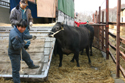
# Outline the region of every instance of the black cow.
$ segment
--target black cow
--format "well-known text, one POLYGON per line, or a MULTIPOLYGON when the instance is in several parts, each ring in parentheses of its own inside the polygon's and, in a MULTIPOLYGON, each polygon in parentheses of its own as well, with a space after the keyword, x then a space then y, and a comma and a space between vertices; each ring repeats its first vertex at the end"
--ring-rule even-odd
POLYGON ((90 54, 92 57, 92 45, 94 37, 94 29, 91 25, 87 24, 82 24, 78 27, 83 28, 84 28, 84 27, 88 29, 90 32, 90 54))
POLYGON ((91 61, 89 55, 89 30, 85 28, 81 28, 68 26, 60 23, 61 22, 57 22, 54 26, 51 31, 48 35, 50 36, 48 37, 55 37, 58 43, 58 46, 57 47, 60 58, 59 68, 60 67, 62 66, 62 60, 63 54, 67 54, 67 55, 71 53, 74 53, 74 56, 71 61, 73 62, 74 60, 75 59, 77 63, 78 68, 80 66, 79 63, 79 51, 83 50, 83 48, 86 48, 86 51, 88 58, 89 63, 91 63, 91 61))

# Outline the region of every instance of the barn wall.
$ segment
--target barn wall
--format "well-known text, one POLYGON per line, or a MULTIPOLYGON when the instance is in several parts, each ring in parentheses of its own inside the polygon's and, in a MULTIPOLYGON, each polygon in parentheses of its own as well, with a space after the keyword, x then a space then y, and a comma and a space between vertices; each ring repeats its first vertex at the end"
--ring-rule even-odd
POLYGON ((120 22, 125 22, 125 8, 122 12, 121 10, 121 17, 120 22))
POLYGON ((9 9, 7 8, 0 7, 0 23, 10 23, 9 20, 9 9))

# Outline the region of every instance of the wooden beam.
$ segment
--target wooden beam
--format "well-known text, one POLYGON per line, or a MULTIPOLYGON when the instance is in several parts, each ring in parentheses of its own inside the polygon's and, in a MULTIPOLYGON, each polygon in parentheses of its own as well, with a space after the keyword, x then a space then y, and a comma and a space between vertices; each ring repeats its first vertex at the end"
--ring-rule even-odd
POLYGON ((56 0, 37 0, 37 16, 40 17, 54 18, 56 17, 56 0))

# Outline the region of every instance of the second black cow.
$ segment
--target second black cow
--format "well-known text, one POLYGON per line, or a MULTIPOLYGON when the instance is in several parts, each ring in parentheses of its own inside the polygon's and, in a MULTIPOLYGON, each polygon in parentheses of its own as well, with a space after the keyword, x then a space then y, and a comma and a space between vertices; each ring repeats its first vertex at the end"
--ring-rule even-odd
POLYGON ((89 34, 90 36, 89 30, 85 28, 81 28, 69 26, 62 24, 59 22, 57 22, 54 26, 51 31, 48 35, 50 36, 48 37, 55 37, 58 43, 57 49, 59 50, 57 51, 60 57, 60 61, 59 66, 60 67, 62 66, 62 62, 63 54, 67 54, 67 55, 71 53, 74 53, 74 56, 71 61, 73 62, 74 60, 75 59, 77 63, 78 68, 80 66, 79 63, 79 51, 82 51, 85 47, 86 49, 86 51, 88 58, 89 63, 91 63, 91 61, 89 55, 89 47, 90 43, 89 38, 90 40, 89 36, 90 38, 89 34))
POLYGON ((82 24, 78 27, 83 28, 87 28, 89 30, 90 34, 89 37, 90 35, 89 39, 90 37, 90 54, 92 57, 92 46, 94 38, 94 29, 91 25, 87 24, 82 24))

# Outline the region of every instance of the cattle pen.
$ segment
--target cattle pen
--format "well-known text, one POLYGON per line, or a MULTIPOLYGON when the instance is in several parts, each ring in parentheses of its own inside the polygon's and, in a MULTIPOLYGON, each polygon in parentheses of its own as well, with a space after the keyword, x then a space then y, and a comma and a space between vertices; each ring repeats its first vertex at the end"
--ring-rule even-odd
MULTIPOLYGON (((95 35, 93 45, 93 50, 94 56, 91 56, 92 60, 92 67, 87 63, 87 59, 85 55, 80 55, 80 63, 81 67, 77 68, 79 67, 74 66, 74 63, 68 62, 71 58, 73 54, 66 56, 64 54, 64 60, 62 61, 67 62, 67 63, 62 66, 64 67, 58 67, 59 60, 56 58, 60 58, 58 56, 52 56, 54 48, 55 43, 55 39, 54 38, 50 38, 49 39, 48 34, 52 28, 53 24, 41 25, 35 26, 35 25, 31 28, 30 33, 37 36, 37 40, 31 40, 31 44, 29 49, 27 50, 34 62, 36 64, 40 66, 40 68, 32 70, 28 68, 24 62, 22 62, 22 68, 24 72, 20 76, 22 81, 34 81, 32 82, 40 81, 44 81, 48 80, 48 76, 50 80, 44 83, 114 83, 114 81, 111 75, 110 67, 111 68, 112 66, 111 70, 116 69, 116 73, 115 77, 119 78, 121 76, 119 71, 121 71, 122 76, 124 81, 125 75, 125 68, 124 64, 125 56, 125 44, 125 39, 122 37, 120 37, 120 25, 125 27, 125 23, 120 23, 119 19, 120 1, 122 0, 118 0, 118 11, 117 15, 118 19, 116 23, 110 22, 109 21, 109 11, 109 6, 108 0, 106 0, 106 22, 104 22, 104 11, 101 12, 101 7, 99 7, 99 11, 97 15, 97 11, 93 16, 93 24, 89 23, 94 27, 95 35), (117 25, 117 34, 115 34, 111 33, 109 27, 111 25, 117 25), (113 63, 112 61, 108 61, 110 57, 111 59, 112 57, 113 63), (106 59, 106 60, 102 57, 102 53, 106 59), (100 21, 101 17, 102 15, 102 21, 100 21), (116 64, 115 67, 111 65, 116 64), (52 58, 52 57, 53 57, 53 61, 52 58)), ((6 24, 0 26, 0 77, 6 78, 8 79, 12 78, 11 70, 11 66, 9 58, 7 55, 9 31, 12 29, 11 25, 7 26, 6 24)))
MULTIPOLYGON (((109 81, 113 83, 114 82, 110 75, 110 72, 107 66, 106 60, 103 58, 100 51, 94 48, 93 49, 94 52, 92 57, 91 58, 93 67, 89 66, 89 65, 87 62, 87 57, 84 52, 84 55, 80 55, 80 63, 81 67, 76 67, 74 63, 69 62, 73 56, 73 54, 68 55, 70 56, 65 56, 64 54, 64 62, 63 67, 58 68, 58 66, 59 60, 56 58, 60 58, 57 56, 53 56, 53 60, 52 57, 52 55, 54 47, 55 40, 56 39, 47 37, 53 25, 54 24, 50 24, 51 26, 46 25, 48 26, 44 25, 39 26, 35 26, 35 25, 31 28, 30 33, 37 36, 37 39, 35 40, 31 40, 31 44, 28 50, 27 51, 30 55, 35 64, 39 65, 41 67, 38 69, 28 69, 27 65, 23 62, 22 64, 22 68, 24 72, 25 73, 21 73, 20 78, 21 76, 21 81, 32 82, 40 81, 44 81, 48 80, 47 83, 51 82, 54 83, 62 82, 60 83, 69 82, 67 83, 72 82, 72 83, 77 81, 78 83, 83 82, 90 82, 89 80, 91 79, 91 82, 97 82, 100 80, 100 82, 109 82, 109 81), (75 79, 73 78, 76 77, 75 79), (51 61, 52 59, 52 63, 51 61), (50 64, 51 62, 51 66, 50 64), (97 76, 99 77, 96 77, 97 76), (82 80, 79 80, 80 79, 82 80)), ((1 25, 0 30, 0 52, 0 76, 7 79, 11 79, 12 77, 11 71, 11 66, 9 58, 7 54, 7 52, 8 40, 9 32, 12 28, 10 24, 9 26, 5 24, 6 25, 1 25)), ((6 83, 4 80, 3 83, 6 83)), ((11 83, 10 81, 9 83, 11 83)))
POLYGON ((109 59, 109 55, 110 55, 113 61, 116 65, 116 77, 119 78, 120 76, 120 70, 125 79, 125 68, 123 64, 123 63, 125 59, 124 49, 125 39, 122 37, 120 37, 120 27, 123 26, 124 28, 125 24, 124 21, 122 24, 120 21, 120 16, 121 4, 121 0, 117 0, 117 21, 115 22, 109 22, 109 0, 106 0, 106 22, 104 22, 104 11, 101 12, 101 7, 100 5, 98 15, 96 10, 95 14, 93 14, 93 22, 97 24, 92 25, 94 24, 91 25, 94 26, 95 31, 96 35, 95 33, 95 38, 96 42, 93 42, 98 44, 94 44, 94 47, 98 48, 100 51, 101 49, 101 51, 106 53, 106 57, 107 61, 109 59), (109 30, 109 25, 117 25, 116 28, 116 34, 113 34, 112 30, 110 28, 109 30), (102 21, 100 21, 101 17, 102 15, 102 21), (115 40, 112 41, 113 37, 115 40), (120 64, 120 59, 121 61, 122 64, 120 64), (112 51, 112 49, 114 50, 116 51, 112 51))

